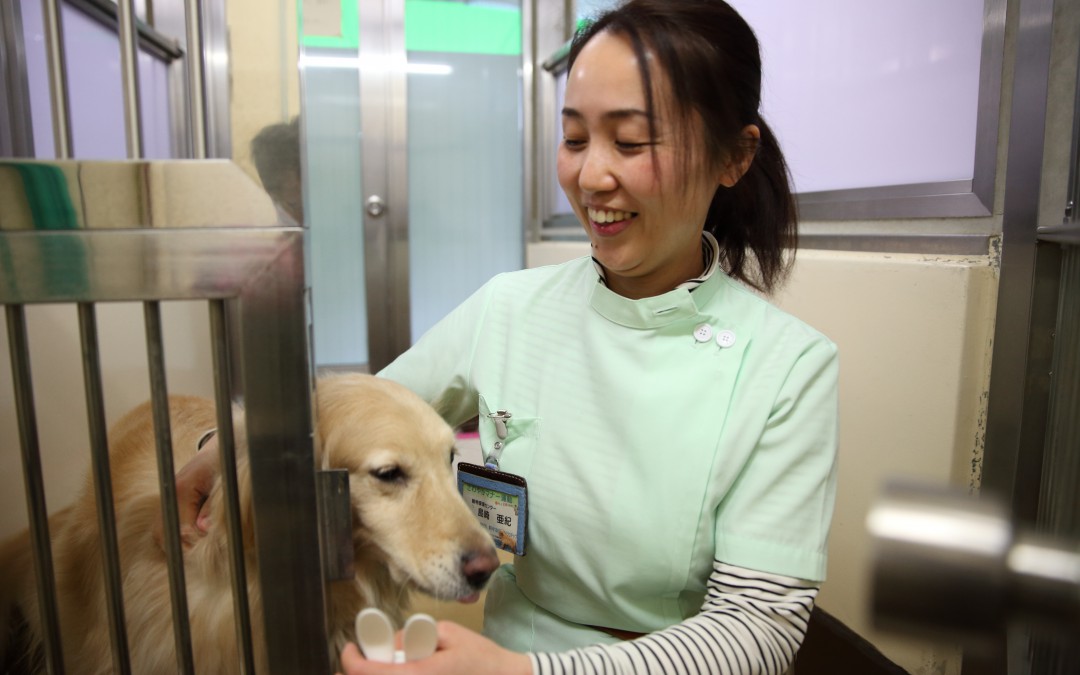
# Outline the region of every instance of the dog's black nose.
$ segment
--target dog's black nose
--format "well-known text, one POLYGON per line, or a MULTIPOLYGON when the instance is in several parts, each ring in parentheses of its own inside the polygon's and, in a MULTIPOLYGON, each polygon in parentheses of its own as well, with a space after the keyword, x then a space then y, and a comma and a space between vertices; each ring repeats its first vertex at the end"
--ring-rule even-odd
POLYGON ((500 563, 498 557, 491 551, 471 551, 462 556, 462 572, 471 588, 479 589, 483 588, 500 563))

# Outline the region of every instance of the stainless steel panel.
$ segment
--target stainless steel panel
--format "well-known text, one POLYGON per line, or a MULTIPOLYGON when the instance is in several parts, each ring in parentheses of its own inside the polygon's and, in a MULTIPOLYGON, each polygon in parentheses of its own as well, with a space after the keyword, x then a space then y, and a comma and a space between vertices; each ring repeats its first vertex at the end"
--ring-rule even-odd
POLYGON ((1080 483, 1080 420, 1075 413, 1080 407, 1080 247, 1068 246, 1063 249, 1054 346, 1053 371, 1051 383, 1045 463, 1042 478, 1038 524, 1041 530, 1046 533, 1080 539, 1080 498, 1075 487, 1080 483))
POLYGON ((1080 55, 1078 55, 1077 74, 1077 81, 1075 85, 1073 111, 1072 149, 1071 151, 1069 188, 1067 200, 1064 210, 1064 222, 1075 224, 1080 223, 1080 55))
POLYGON ((933 255, 989 256, 998 237, 981 234, 902 235, 898 234, 891 235, 864 232, 850 235, 840 234, 822 234, 812 233, 799 235, 799 249, 902 253, 917 253, 933 255))
POLYGON ((997 317, 1008 317, 1008 321, 998 321, 994 338, 982 480, 984 488, 1006 496, 1014 515, 1029 523, 1034 518, 1047 406, 1046 394, 1052 348, 1059 252, 1054 244, 1036 245, 1051 40, 1053 0, 1025 0, 1021 3, 1016 50, 1016 65, 1005 184, 1001 265, 997 317))
POLYGON ((301 229, 288 228, 295 239, 248 279, 236 303, 240 313, 243 382, 259 572, 267 640, 268 662, 276 673, 320 673, 329 671, 324 591, 319 551, 310 374, 308 364, 304 299, 304 264, 301 229), (302 639, 317 634, 323 639, 302 639))
POLYGON ((320 470, 316 476, 319 507, 320 538, 325 577, 327 581, 349 580, 355 576, 351 497, 349 489, 349 471, 342 469, 320 470))
POLYGON ((173 60, 167 68, 168 105, 170 125, 170 157, 175 158, 193 157, 188 122, 188 109, 186 93, 187 83, 186 64, 185 60, 173 60))
POLYGON ((229 54, 228 27, 226 17, 226 2, 219 0, 203 5, 202 28, 202 51, 204 94, 204 108, 206 112, 206 156, 213 158, 232 158, 230 67, 229 54))
MULTIPOLYGON (((1060 264, 1060 247, 1052 243, 1039 243, 1037 232, 1044 149, 1054 0, 1023 0, 1019 3, 1005 179, 999 290, 996 314, 999 319, 995 327, 980 491, 1002 497, 1012 520, 1024 526, 1034 522, 1037 512, 1046 433, 1060 264)), ((1007 663, 1028 651, 1027 636, 1012 633, 1006 658, 973 654, 963 662, 963 675, 997 675, 1017 671, 1007 663)))
POLYGON ((523 142, 522 149, 525 160, 523 170, 523 206, 522 221, 525 225, 525 242, 537 240, 542 217, 538 209, 539 203, 539 188, 537 176, 546 174, 536 174, 538 162, 528 159, 541 156, 535 150, 538 142, 536 121, 538 94, 538 87, 542 79, 538 78, 537 37, 537 2, 533 0, 521 0, 522 31, 522 47, 521 80, 523 96, 522 117, 523 142))
POLYGON ((1070 245, 1062 247, 1062 261, 1059 279, 1059 300, 1054 334, 1045 445, 1043 456, 1036 529, 1049 539, 1072 542, 1070 550, 1056 556, 1030 555, 1030 565, 1039 574, 1037 582, 1025 586, 1023 590, 1047 608, 1055 610, 1032 633, 1029 647, 1031 672, 1062 675, 1080 672, 1080 647, 1074 639, 1080 623, 1080 610, 1073 606, 1080 594, 1075 586, 1080 583, 1080 565, 1075 559, 1080 553, 1080 505, 1076 487, 1080 480, 1080 424, 1076 412, 1080 397, 1080 248, 1070 245), (1067 577, 1062 582, 1054 583, 1061 576, 1067 577), (1058 571, 1047 569, 1053 563, 1058 571))
POLYGON ((527 177, 531 173, 530 187, 526 197, 531 217, 526 220, 527 242, 540 241, 545 235, 549 219, 556 214, 549 213, 553 198, 551 191, 555 189, 552 178, 556 173, 555 156, 559 136, 557 132, 561 111, 557 109, 557 88, 555 76, 561 70, 568 54, 574 14, 573 1, 551 2, 536 0, 533 4, 533 26, 535 38, 532 42, 532 88, 526 90, 526 105, 532 107, 532 126, 525 125, 526 137, 532 141, 526 148, 527 177), (555 53, 562 55, 558 66, 548 58, 555 53), (528 199, 534 200, 530 206, 528 199))
MULTIPOLYGON (((970 217, 991 215, 992 202, 986 202, 974 192, 975 181, 951 181, 940 183, 931 183, 803 193, 796 194, 800 219, 805 221, 824 220, 854 220, 859 221, 887 218, 941 217, 970 217)), ((873 225, 860 224, 859 229, 869 229, 873 225)))
POLYGON ((998 169, 997 162, 1002 81, 1004 57, 1006 14, 1007 0, 985 0, 984 11, 983 42, 979 78, 978 110, 976 126, 974 169, 971 193, 979 200, 988 214, 994 210, 995 186, 998 169))
POLYGON ((31 119, 30 99, 22 25, 22 15, 19 3, 3 2, 0 6, 0 156, 19 157, 34 157, 34 152, 31 119))
POLYGON ((13 231, 36 230, 98 230, 262 226, 278 226, 277 212, 269 195, 237 166, 227 161, 97 161, 93 162, 13 160, 0 158, 0 230, 13 231))
POLYGON ((404 1, 361 0, 359 4, 360 48, 360 88, 362 129, 362 184, 366 196, 379 196, 387 205, 383 215, 364 217, 365 284, 368 314, 369 371, 375 373, 411 345, 409 292, 406 58, 404 39, 404 1))

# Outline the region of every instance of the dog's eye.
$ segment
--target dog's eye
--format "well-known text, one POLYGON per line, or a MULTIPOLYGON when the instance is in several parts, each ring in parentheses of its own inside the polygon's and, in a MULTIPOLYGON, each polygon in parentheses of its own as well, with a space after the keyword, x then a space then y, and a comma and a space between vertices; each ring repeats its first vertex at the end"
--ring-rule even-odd
POLYGON ((397 482, 404 483, 406 478, 404 471, 399 466, 389 466, 372 470, 370 474, 377 479, 384 482, 397 482))

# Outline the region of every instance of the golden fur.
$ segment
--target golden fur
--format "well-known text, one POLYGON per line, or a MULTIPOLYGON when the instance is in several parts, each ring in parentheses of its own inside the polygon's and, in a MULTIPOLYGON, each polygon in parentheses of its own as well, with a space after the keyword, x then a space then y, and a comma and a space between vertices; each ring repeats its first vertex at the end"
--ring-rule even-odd
MULTIPOLYGON (((354 617, 362 607, 377 606, 401 623, 410 590, 418 589, 441 599, 465 599, 475 594, 498 564, 491 539, 471 515, 453 486, 451 463, 454 433, 428 405, 399 384, 366 375, 337 375, 318 380, 316 459, 321 468, 348 469, 353 510, 354 579, 329 584, 327 616, 332 664, 352 634, 354 617)), ((161 514, 151 408, 145 403, 118 421, 110 431, 110 456, 129 645, 134 673, 174 673, 176 666, 166 562, 160 541, 161 514)), ((66 667, 68 673, 108 674, 112 666, 94 493, 90 476, 75 503, 49 518, 66 667)), ((209 674, 239 672, 222 491, 216 478, 207 500, 210 528, 203 534, 184 527, 184 561, 196 672, 209 674)), ((40 623, 29 534, 26 530, 0 546, 0 667, 16 663, 16 673, 44 670, 40 652, 40 623), (8 616, 20 616, 24 622, 21 644, 11 644, 8 616)), ((243 416, 238 409, 235 419, 242 526, 257 669, 262 672, 265 658, 243 416)), ((198 438, 216 425, 214 403, 205 399, 177 396, 169 398, 174 454, 177 470, 195 457, 198 438)))

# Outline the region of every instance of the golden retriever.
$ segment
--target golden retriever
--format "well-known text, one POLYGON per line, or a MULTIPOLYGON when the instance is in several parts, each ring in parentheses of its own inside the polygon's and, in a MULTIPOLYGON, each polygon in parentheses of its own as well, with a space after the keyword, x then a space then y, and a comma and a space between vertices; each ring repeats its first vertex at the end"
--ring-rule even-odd
MULTIPOLYGON (((477 522, 456 491, 452 475, 453 431, 425 402, 401 385, 368 375, 351 374, 322 377, 316 387, 316 460, 321 467, 349 470, 356 577, 328 585, 329 650, 332 665, 352 635, 356 612, 370 606, 381 608, 400 625, 413 588, 442 599, 472 600, 499 564, 491 538, 477 522)), ((176 664, 166 559, 161 542, 162 521, 151 408, 145 403, 119 420, 109 432, 110 456, 130 657, 134 673, 174 673, 176 664)), ((74 503, 50 518, 64 661, 68 673, 104 674, 113 670, 93 486, 90 478, 74 503)), ((240 671, 227 549, 223 493, 214 473, 207 479, 202 516, 210 519, 205 532, 189 523, 182 528, 189 613, 196 673, 228 673, 240 671)), ((41 633, 29 534, 27 530, 0 546, 0 665, 16 672, 42 672, 41 633)), ((256 666, 262 672, 265 658, 243 415, 239 408, 234 416, 244 546, 256 666)), ((178 476, 192 465, 215 473, 218 462, 202 460, 195 449, 203 432, 216 426, 214 403, 202 398, 170 396, 171 429, 178 476)), ((178 502, 193 499, 178 488, 178 502)))

